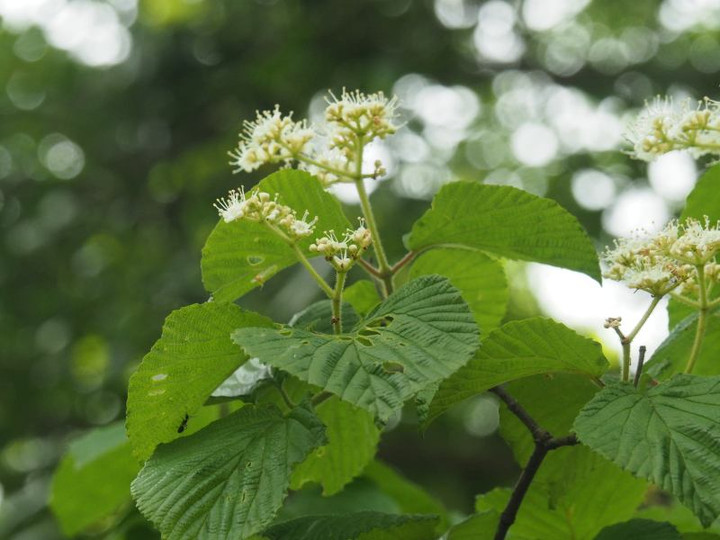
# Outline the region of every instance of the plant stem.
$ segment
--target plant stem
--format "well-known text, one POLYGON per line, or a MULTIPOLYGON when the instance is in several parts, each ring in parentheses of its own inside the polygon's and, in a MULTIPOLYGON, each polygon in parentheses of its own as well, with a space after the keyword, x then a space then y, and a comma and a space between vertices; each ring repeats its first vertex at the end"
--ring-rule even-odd
POLYGON ((535 442, 534 450, 514 488, 510 498, 500 517, 494 540, 504 540, 510 528, 514 522, 523 500, 547 453, 552 450, 565 446, 577 445, 578 441, 574 434, 558 438, 554 438, 551 433, 541 427, 517 401, 502 387, 498 386, 490 390, 504 401, 508 408, 528 429, 532 435, 535 442))
POLYGON ((623 337, 621 332, 617 332, 621 337, 621 342, 623 354, 622 373, 622 381, 626 382, 630 380, 631 348, 631 343, 648 319, 663 297, 659 295, 653 297, 652 301, 646 311, 631 332, 623 337))
POLYGON ((625 338, 628 342, 632 342, 632 341, 643 326, 647 321, 649 317, 662 299, 662 296, 655 296, 652 301, 650 305, 642 317, 630 333, 625 338))
POLYGON ((629 378, 631 359, 631 345, 629 341, 623 341, 622 344, 623 359, 622 370, 622 381, 627 382, 629 378))
POLYGON ((542 428, 538 424, 520 404, 517 400, 515 400, 502 386, 498 386, 491 389, 490 391, 497 395, 506 405, 511 412, 527 427, 536 442, 552 438, 551 434, 542 428))
POLYGON ((376 269, 373 265, 361 258, 358 258, 357 261, 364 270, 373 277, 381 279, 382 277, 378 269, 376 269))
POLYGON ((510 498, 506 506, 501 515, 499 523, 493 540, 504 540, 510 528, 514 522, 523 500, 538 470, 548 451, 545 446, 536 444, 535 448, 513 490, 510 498))
POLYGON ((364 144, 362 137, 358 136, 357 140, 356 167, 358 179, 354 180, 361 204, 363 214, 372 237, 373 247, 377 258, 379 274, 384 286, 386 296, 392 293, 394 287, 393 280, 393 275, 384 250, 376 221, 372 209, 368 195, 361 175, 364 144))
POLYGON ((414 260, 418 253, 414 251, 409 251, 401 260, 396 263, 391 267, 391 271, 393 275, 400 271, 402 268, 414 260))
POLYGON ((334 292, 332 288, 327 283, 317 272, 312 266, 306 256, 298 246, 295 241, 278 228, 266 221, 262 222, 274 233, 289 245, 295 253, 299 261, 307 270, 320 287, 329 298, 333 298, 334 292))
POLYGON ((336 277, 336 284, 332 300, 332 323, 335 334, 342 334, 342 295, 347 274, 346 272, 337 272, 336 277))
POLYGON ((646 351, 646 346, 642 345, 644 346, 640 346, 639 351, 638 364, 635 375, 634 380, 634 385, 637 389, 638 384, 639 384, 642 373, 646 351))
POLYGON ((286 405, 291 409, 294 409, 297 405, 292 401, 282 385, 282 383, 274 382, 274 386, 278 391, 286 405))
POLYGON ((334 291, 312 266, 311 264, 302 251, 296 244, 292 243, 291 245, 299 260, 324 292, 331 300, 334 296, 334 291))
POLYGON ((699 297, 700 307, 698 311, 698 318, 696 331, 692 348, 684 372, 690 374, 693 370, 699 354, 705 334, 707 323, 707 316, 709 309, 707 292, 704 273, 704 263, 696 266, 699 289, 699 297))

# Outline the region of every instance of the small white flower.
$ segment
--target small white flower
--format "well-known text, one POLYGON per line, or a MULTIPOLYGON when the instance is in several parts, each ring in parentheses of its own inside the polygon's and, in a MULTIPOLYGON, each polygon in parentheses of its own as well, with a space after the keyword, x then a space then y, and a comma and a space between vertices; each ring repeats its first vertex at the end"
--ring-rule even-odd
POLYGON ((240 190, 231 190, 228 195, 227 199, 217 199, 217 203, 213 205, 218 211, 219 214, 227 224, 237 219, 241 219, 245 214, 245 206, 246 200, 243 188, 238 189, 240 190))
POLYGON ((309 235, 314 231, 314 227, 318 220, 317 216, 310 221, 308 221, 309 216, 309 212, 306 210, 303 215, 302 219, 295 219, 290 223, 289 228, 291 233, 296 237, 305 237, 309 235))

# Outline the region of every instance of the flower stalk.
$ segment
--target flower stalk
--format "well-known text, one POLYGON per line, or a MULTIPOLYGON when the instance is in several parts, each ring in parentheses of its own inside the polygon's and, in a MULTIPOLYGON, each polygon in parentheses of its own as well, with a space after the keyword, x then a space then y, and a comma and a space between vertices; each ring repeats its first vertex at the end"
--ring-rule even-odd
POLYGON ((346 279, 347 272, 336 272, 336 283, 332 300, 332 324, 336 335, 342 334, 342 296, 346 279))
POLYGON ((685 373, 690 374, 693 370, 700 352, 707 325, 707 318, 709 309, 708 304, 708 289, 706 283, 704 263, 696 266, 698 278, 699 296, 699 304, 697 326, 692 347, 685 369, 685 373))

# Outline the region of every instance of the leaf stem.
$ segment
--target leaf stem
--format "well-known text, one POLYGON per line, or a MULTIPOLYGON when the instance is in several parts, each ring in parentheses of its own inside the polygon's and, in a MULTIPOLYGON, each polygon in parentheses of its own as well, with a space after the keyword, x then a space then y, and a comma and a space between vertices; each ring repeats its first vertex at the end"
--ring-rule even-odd
POLYGON ((504 540, 510 528, 514 522, 523 500, 547 453, 552 450, 565 446, 570 446, 578 444, 577 437, 573 434, 557 438, 553 437, 551 433, 541 427, 517 401, 502 387, 498 386, 490 390, 504 401, 508 408, 528 429, 532 435, 535 442, 534 450, 514 488, 510 498, 500 517, 494 540, 504 540))
POLYGON ((707 325, 707 317, 709 309, 708 298, 708 292, 706 287, 704 269, 704 264, 696 265, 697 276, 699 288, 699 300, 700 306, 698 312, 698 318, 696 331, 691 351, 684 372, 688 374, 692 373, 699 355, 707 325))
POLYGON ((332 323, 335 334, 342 334, 342 295, 347 274, 346 272, 337 272, 336 277, 336 283, 334 293, 332 299, 332 323))

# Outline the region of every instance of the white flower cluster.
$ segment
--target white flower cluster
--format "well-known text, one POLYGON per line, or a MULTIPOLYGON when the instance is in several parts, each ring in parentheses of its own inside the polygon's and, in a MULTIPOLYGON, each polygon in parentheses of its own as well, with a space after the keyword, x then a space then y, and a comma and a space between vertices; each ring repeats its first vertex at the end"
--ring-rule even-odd
POLYGON ((398 126, 394 123, 396 119, 397 98, 387 99, 382 92, 366 95, 360 91, 348 92, 344 89, 339 99, 331 93, 325 113, 325 119, 328 125, 333 128, 331 147, 343 149, 353 146, 356 136, 367 140, 378 138, 382 139, 395 133, 398 126))
POLYGON ((231 190, 227 198, 218 200, 214 206, 223 220, 227 223, 240 219, 246 219, 250 221, 267 223, 280 229, 292 239, 295 240, 309 236, 313 231, 318 218, 309 219, 309 214, 307 210, 303 214, 302 218, 298 218, 295 210, 277 202, 277 195, 273 198, 267 192, 253 191, 246 195, 243 188, 236 190, 231 190))
POLYGON ((670 98, 657 97, 653 102, 648 104, 629 127, 625 135, 633 146, 631 154, 637 159, 651 161, 661 155, 674 150, 688 150, 695 158, 707 154, 720 154, 720 103, 706 98, 694 105, 689 99, 676 103, 670 98))
POLYGON ((681 223, 676 220, 671 221, 660 231, 654 235, 638 234, 633 237, 616 240, 614 249, 608 248, 603 255, 608 268, 603 275, 610 279, 625 282, 629 287, 649 292, 655 296, 662 296, 676 289, 679 293, 693 295, 698 293, 698 276, 697 267, 703 267, 705 279, 715 282, 720 276, 720 266, 714 261, 720 248, 720 231, 717 224, 711 225, 707 217, 703 222, 690 218, 681 223))
POLYGON ((356 230, 348 229, 340 240, 337 238, 334 231, 326 231, 324 236, 316 239, 315 243, 311 244, 309 248, 311 252, 314 252, 324 256, 327 261, 339 272, 346 272, 372 243, 371 233, 364 225, 364 223, 361 218, 359 227, 356 230))
MULTIPOLYGON (((377 138, 383 139, 397 130, 396 120, 397 98, 387 99, 382 92, 366 95, 359 91, 351 92, 343 91, 339 99, 331 93, 325 113, 325 125, 309 127, 305 121, 296 122, 292 120, 292 113, 283 117, 277 105, 273 111, 258 112, 255 122, 246 122, 237 148, 229 154, 232 158, 231 164, 237 167, 236 171, 242 170, 250 172, 267 163, 283 162, 289 164, 296 160, 302 168, 317 176, 327 185, 340 181, 355 181, 361 173, 357 169, 361 150, 364 145, 377 138)), ((381 164, 376 164, 373 176, 380 176, 385 173, 381 164)))
POLYGON ((292 113, 283 117, 277 104, 273 111, 256 112, 257 118, 253 123, 246 120, 238 149, 229 153, 237 170, 252 171, 266 163, 289 162, 298 154, 305 150, 315 135, 314 131, 308 127, 306 121, 296 122, 292 120, 292 113))

